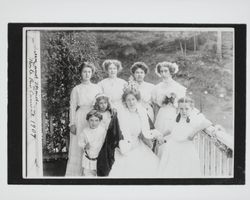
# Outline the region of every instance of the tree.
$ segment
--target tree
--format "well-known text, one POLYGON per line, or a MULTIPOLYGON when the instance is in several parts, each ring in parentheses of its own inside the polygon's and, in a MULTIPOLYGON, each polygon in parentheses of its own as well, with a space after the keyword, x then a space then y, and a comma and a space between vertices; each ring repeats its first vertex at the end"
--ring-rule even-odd
MULTIPOLYGON (((96 38, 94 33, 71 31, 46 31, 41 33, 41 38, 42 76, 42 101, 44 108, 44 110, 47 114, 50 128, 48 129, 52 135, 52 141, 46 146, 56 146, 61 149, 64 147, 56 142, 63 141, 62 138, 68 137, 69 131, 68 124, 69 122, 67 113, 69 108, 70 94, 73 87, 80 82, 80 77, 78 67, 82 62, 87 61, 93 62, 99 69, 98 48, 96 42, 96 38)), ((99 80, 100 72, 93 77, 93 81, 96 82, 99 80)))

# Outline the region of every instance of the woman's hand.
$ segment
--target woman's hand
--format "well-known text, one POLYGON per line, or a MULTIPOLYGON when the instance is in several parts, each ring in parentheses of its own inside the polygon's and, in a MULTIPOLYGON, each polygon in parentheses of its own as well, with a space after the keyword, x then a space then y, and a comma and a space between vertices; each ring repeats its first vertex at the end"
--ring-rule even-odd
POLYGON ((123 155, 124 154, 128 153, 131 149, 132 146, 130 141, 125 139, 126 140, 120 140, 119 145, 120 151, 123 155))
POLYGON ((70 132, 74 135, 76 135, 76 125, 71 125, 70 128, 70 132))
POLYGON ((161 145, 165 143, 166 143, 166 139, 162 136, 163 137, 158 137, 157 140, 158 144, 161 145))

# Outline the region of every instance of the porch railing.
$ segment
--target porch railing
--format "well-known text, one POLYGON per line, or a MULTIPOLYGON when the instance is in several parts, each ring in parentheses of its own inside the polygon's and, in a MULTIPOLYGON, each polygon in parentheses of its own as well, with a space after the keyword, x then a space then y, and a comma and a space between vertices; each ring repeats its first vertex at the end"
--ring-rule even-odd
POLYGON ((234 143, 233 136, 228 134, 221 130, 216 129, 214 126, 212 126, 204 130, 200 131, 194 139, 194 142, 198 151, 200 159, 201 167, 202 174, 206 177, 233 177, 233 155, 234 143))

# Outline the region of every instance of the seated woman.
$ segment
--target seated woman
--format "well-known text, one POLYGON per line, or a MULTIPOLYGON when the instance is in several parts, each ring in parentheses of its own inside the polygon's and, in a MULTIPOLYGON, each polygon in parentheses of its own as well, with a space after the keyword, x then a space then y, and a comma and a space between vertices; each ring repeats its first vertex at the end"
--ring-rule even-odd
POLYGON ((155 177, 157 175, 157 171, 159 159, 145 143, 143 138, 150 140, 161 137, 160 133, 154 129, 150 131, 149 117, 148 117, 146 109, 142 107, 140 103, 137 102, 140 100, 140 94, 138 90, 129 84, 125 89, 122 98, 125 107, 122 113, 118 113, 118 118, 120 125, 121 132, 123 136, 123 140, 120 140, 119 144, 119 148, 116 148, 115 155, 115 160, 109 175, 109 177, 137 178, 155 177))

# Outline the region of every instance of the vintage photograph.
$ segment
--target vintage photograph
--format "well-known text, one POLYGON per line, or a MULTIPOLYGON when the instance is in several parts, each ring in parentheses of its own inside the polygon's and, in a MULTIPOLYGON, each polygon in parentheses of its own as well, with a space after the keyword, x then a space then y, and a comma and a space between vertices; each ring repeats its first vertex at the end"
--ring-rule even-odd
POLYGON ((152 178, 157 179, 234 178, 234 148, 235 144, 234 121, 234 113, 235 33, 233 28, 211 27, 103 27, 34 27, 23 28, 23 121, 22 144, 23 178, 59 178, 103 179, 152 178))

